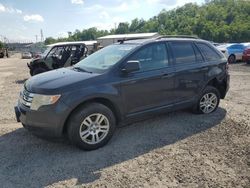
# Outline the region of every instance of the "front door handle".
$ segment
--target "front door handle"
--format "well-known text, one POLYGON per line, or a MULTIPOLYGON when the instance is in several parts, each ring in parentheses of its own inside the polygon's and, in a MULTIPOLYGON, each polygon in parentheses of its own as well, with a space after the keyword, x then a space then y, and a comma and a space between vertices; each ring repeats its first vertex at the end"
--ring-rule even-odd
POLYGON ((166 78, 170 78, 174 76, 176 74, 174 73, 166 73, 164 74, 163 74, 161 78, 163 79, 166 78))

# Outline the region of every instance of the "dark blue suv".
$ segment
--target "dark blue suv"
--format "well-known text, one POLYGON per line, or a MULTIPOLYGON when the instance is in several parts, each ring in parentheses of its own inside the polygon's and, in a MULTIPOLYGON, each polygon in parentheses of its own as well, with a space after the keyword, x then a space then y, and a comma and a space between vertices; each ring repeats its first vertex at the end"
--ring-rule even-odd
POLYGON ((111 45, 89 56, 72 67, 50 71, 30 78, 25 84, 15 109, 17 121, 21 121, 24 127, 36 134, 57 137, 67 135, 70 141, 82 149, 89 150, 96 149, 104 145, 109 141, 118 125, 144 118, 159 113, 186 108, 192 108, 194 112, 206 114, 211 113, 216 110, 221 99, 225 97, 229 87, 229 78, 227 61, 223 54, 208 42, 200 39, 159 37, 155 39, 122 41, 118 44, 111 45))

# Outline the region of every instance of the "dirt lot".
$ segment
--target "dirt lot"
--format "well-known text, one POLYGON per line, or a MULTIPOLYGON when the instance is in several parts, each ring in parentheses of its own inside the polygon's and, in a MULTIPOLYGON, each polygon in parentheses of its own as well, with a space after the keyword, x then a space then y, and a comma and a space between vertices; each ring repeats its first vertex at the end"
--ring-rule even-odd
POLYGON ((26 64, 29 61, 16 58, 0 59, 0 187, 70 187, 74 186, 93 187, 213 187, 250 187, 250 67, 242 63, 230 65, 231 79, 231 88, 225 100, 221 101, 220 108, 211 115, 195 115, 187 111, 182 111, 166 114, 155 118, 118 129, 114 136, 108 145, 98 150, 89 152, 82 151, 69 144, 66 140, 58 141, 49 141, 37 138, 22 128, 21 124, 15 122, 13 109, 23 83, 29 76, 26 64))

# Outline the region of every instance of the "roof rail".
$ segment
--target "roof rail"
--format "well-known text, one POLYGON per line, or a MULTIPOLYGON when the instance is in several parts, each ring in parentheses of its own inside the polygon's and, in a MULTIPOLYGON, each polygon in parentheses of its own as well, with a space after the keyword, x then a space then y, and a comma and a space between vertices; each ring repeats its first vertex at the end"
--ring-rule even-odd
POLYGON ((164 36, 160 36, 155 39, 169 38, 188 38, 195 39, 199 39, 199 37, 194 35, 162 35, 164 36))
POLYGON ((120 43, 121 44, 122 44, 126 41, 136 40, 145 39, 145 40, 148 39, 152 39, 150 38, 145 38, 137 37, 135 38, 125 38, 119 39, 116 41, 120 43))

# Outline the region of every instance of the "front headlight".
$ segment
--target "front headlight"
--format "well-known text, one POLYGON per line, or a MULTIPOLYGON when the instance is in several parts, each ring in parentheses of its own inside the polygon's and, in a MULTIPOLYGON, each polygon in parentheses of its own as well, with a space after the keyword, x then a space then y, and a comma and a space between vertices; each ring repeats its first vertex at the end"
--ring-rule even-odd
POLYGON ((31 109, 34 110, 38 110, 41 106, 54 104, 55 103, 58 101, 61 96, 62 95, 46 95, 34 94, 31 105, 31 109))

